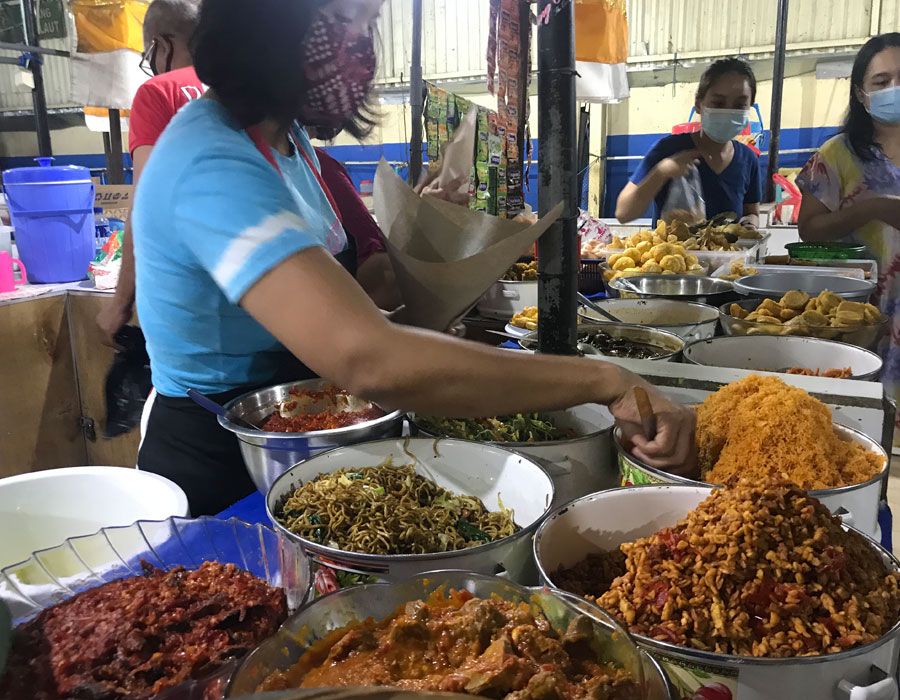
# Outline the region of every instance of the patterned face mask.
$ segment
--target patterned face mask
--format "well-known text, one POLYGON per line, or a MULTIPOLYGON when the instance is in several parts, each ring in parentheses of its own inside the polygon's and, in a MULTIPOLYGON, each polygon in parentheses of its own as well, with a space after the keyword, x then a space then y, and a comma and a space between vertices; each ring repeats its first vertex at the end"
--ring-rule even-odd
POLYGON ((353 115, 366 98, 375 78, 376 60, 372 32, 348 36, 346 23, 331 13, 321 10, 310 28, 304 51, 304 75, 307 82, 306 103, 301 106, 300 121, 307 125, 334 128, 341 128, 353 115))

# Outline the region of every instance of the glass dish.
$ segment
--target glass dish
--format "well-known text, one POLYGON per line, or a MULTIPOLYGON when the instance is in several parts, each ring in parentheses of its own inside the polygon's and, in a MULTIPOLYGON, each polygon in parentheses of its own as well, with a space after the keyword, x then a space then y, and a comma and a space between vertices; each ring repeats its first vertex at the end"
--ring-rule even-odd
MULTIPOLYGON (((294 612, 303 605, 310 593, 311 577, 309 561, 299 546, 286 540, 268 526, 249 524, 235 518, 224 520, 208 517, 193 519, 174 517, 161 521, 140 521, 128 526, 104 528, 91 535, 70 538, 58 546, 33 553, 29 559, 0 570, 0 600, 10 609, 14 625, 19 625, 49 607, 94 587, 122 578, 142 575, 141 561, 166 570, 179 566, 194 570, 206 561, 230 563, 285 591, 289 611, 294 612)), ((173 693, 177 687, 164 694, 173 693)))
POLYGON ((258 648, 243 661, 231 680, 225 697, 241 697, 252 694, 271 673, 291 668, 312 644, 337 630, 372 617, 378 620, 387 618, 409 601, 425 599, 439 589, 467 590, 475 596, 485 598, 496 596, 502 599, 528 603, 542 611, 554 628, 561 633, 576 615, 585 615, 592 621, 597 647, 602 650, 603 659, 627 670, 637 681, 642 690, 640 697, 644 700, 661 700, 672 697, 668 678, 651 658, 637 647, 629 633, 605 612, 582 598, 551 588, 527 588, 504 579, 459 571, 435 571, 416 578, 392 584, 372 584, 346 589, 325 597, 306 607, 286 622, 278 633, 258 648))

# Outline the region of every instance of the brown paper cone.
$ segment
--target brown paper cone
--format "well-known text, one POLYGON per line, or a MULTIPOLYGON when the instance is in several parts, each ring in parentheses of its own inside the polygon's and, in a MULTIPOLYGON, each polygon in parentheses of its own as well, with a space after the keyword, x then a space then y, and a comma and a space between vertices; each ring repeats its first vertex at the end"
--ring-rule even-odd
POLYGON ((443 331, 465 314, 505 271, 531 248, 532 244, 561 216, 562 203, 533 225, 492 216, 428 196, 420 197, 394 173, 383 159, 377 169, 374 187, 374 200, 377 219, 386 238, 387 248, 405 307, 403 322, 419 327, 443 331))

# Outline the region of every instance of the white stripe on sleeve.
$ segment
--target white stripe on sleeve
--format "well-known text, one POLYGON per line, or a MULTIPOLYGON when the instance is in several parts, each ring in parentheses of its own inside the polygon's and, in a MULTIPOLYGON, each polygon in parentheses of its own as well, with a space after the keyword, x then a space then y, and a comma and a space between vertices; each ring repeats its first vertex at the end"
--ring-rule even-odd
POLYGON ((235 237, 228 245, 219 261, 215 266, 211 274, 221 289, 227 290, 240 272, 247 260, 258 247, 276 238, 286 231, 291 230, 304 230, 306 223, 303 218, 294 212, 283 211, 277 214, 270 215, 257 225, 246 228, 235 237))

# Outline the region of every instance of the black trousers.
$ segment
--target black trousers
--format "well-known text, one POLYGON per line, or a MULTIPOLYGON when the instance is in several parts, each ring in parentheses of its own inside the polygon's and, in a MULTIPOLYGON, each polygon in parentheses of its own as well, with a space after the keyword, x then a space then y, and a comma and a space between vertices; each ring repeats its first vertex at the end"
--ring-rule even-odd
MULTIPOLYGON (((138 457, 139 469, 166 477, 180 486, 188 497, 191 514, 195 516, 217 514, 253 492, 255 487, 246 469, 236 436, 218 425, 217 416, 196 405, 190 398, 174 398, 157 395, 148 422, 147 430, 138 457)), ((285 357, 276 376, 264 385, 239 388, 208 397, 222 405, 245 393, 267 386, 313 378, 315 374, 288 352, 285 357)), ((352 236, 348 235, 348 248, 334 258, 355 277, 356 267, 356 244, 352 236)))
MULTIPOLYGON (((216 416, 197 405, 189 398, 174 398, 157 395, 151 411, 145 436, 138 458, 139 469, 166 477, 180 486, 188 497, 191 514, 195 516, 217 514, 254 491, 255 487, 247 472, 241 454, 237 438, 218 424, 216 416)), ((222 405, 249 390, 242 388, 209 397, 222 405)))

